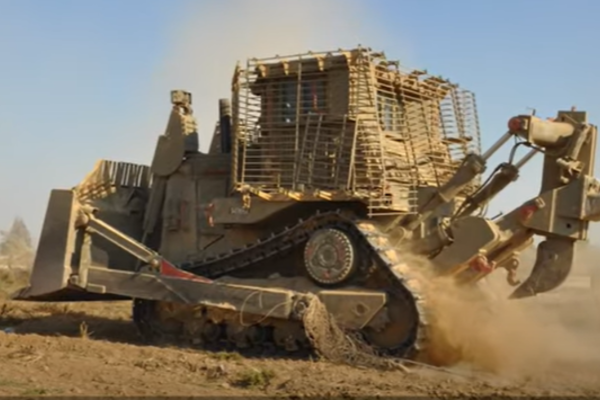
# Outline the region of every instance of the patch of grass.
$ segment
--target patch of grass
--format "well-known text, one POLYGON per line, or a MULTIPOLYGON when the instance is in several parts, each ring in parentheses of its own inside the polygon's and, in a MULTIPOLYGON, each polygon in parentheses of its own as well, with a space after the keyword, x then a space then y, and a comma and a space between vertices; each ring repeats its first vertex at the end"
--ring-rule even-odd
POLYGON ((19 396, 25 396, 36 397, 44 395, 56 394, 60 393, 60 391, 41 388, 31 387, 31 383, 0 379, 0 387, 11 389, 15 389, 20 391, 19 396))
POLYGON ((34 308, 34 312, 44 313, 52 315, 65 315, 70 313, 71 311, 69 304, 64 304, 44 303, 40 303, 34 308))
POLYGON ((84 320, 80 325, 79 328, 79 334, 82 339, 89 339, 91 336, 92 332, 89 331, 88 326, 84 320))
POLYGON ((26 385, 20 382, 4 379, 0 379, 0 387, 21 387, 26 386, 26 385))
POLYGON ((50 394, 50 391, 42 388, 31 388, 23 391, 20 395, 23 396, 37 396, 46 395, 50 394))
POLYGON ((257 388, 255 387, 264 388, 269 386, 272 381, 276 376, 275 371, 268 369, 256 369, 252 368, 244 371, 240 373, 235 382, 236 385, 247 388, 257 388))
POLYGON ((242 360, 243 357, 238 353, 232 352, 219 352, 215 353, 210 353, 211 357, 217 360, 226 361, 233 361, 242 360))

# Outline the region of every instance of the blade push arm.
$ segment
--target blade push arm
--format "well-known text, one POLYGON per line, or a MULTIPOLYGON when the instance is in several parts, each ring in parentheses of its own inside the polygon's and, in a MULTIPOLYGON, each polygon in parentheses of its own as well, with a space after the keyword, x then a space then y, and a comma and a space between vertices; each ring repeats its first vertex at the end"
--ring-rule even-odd
POLYGON ((76 221, 76 228, 85 230, 89 234, 96 234, 102 237, 116 246, 134 256, 144 264, 157 271, 162 275, 197 280, 208 281, 208 280, 181 270, 177 268, 167 261, 154 251, 141 243, 122 233, 108 224, 98 219, 94 215, 94 211, 91 207, 81 206, 78 211, 78 217, 76 221))

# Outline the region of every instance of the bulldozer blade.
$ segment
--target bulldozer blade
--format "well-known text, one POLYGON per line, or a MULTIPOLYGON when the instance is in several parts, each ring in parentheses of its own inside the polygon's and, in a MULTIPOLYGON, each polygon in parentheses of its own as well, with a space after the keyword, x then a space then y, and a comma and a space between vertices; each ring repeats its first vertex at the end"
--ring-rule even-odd
POLYGON ((28 286, 19 290, 10 297, 14 300, 39 301, 79 301, 116 299, 121 297, 109 295, 90 293, 69 284, 69 278, 77 270, 78 245, 78 232, 75 228, 75 221, 77 216, 78 204, 73 191, 56 189, 51 191, 43 226, 41 232, 28 286))
POLYGON ((509 299, 518 299, 535 296, 535 295, 553 290, 562 284, 570 274, 572 267, 574 256, 574 241, 569 239, 559 238, 549 238, 538 245, 536 261, 530 276, 510 295, 509 299))

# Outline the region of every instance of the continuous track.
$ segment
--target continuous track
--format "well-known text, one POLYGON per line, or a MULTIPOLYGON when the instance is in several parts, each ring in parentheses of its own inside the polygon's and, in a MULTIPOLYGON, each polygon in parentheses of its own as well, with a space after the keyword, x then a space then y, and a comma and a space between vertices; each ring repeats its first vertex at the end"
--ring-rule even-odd
MULTIPOLYGON (((248 270, 267 260, 304 245, 315 231, 325 228, 334 228, 343 231, 353 239, 358 254, 365 258, 354 282, 376 281, 375 288, 386 290, 391 300, 390 305, 403 315, 395 315, 400 318, 390 324, 402 324, 402 329, 411 329, 405 340, 392 347, 375 345, 364 332, 359 332, 377 355, 398 358, 414 358, 426 348, 428 336, 426 300, 419 280, 407 265, 402 262, 402 255, 394 248, 385 234, 380 231, 374 223, 368 220, 359 220, 347 217, 336 211, 317 214, 245 247, 236 249, 216 257, 209 258, 179 266, 185 270, 214 280, 239 271, 248 270)), ((205 310, 201 313, 196 309, 191 315, 198 328, 190 335, 189 324, 178 324, 168 327, 158 311, 158 303, 137 299, 134 303, 134 320, 141 333, 147 340, 154 341, 158 339, 171 341, 200 342, 204 348, 229 348, 233 343, 231 332, 239 315, 225 315, 205 310)), ((238 350, 254 352, 273 348, 286 351, 298 350, 298 346, 286 346, 282 340, 277 340, 277 333, 283 329, 287 332, 294 332, 294 325, 304 331, 297 321, 267 320, 254 323, 252 333, 245 327, 243 346, 238 342, 238 350)), ((308 342, 296 334, 294 343, 306 349, 308 342)), ((382 335, 394 335, 394 327, 389 325, 390 331, 382 335)))

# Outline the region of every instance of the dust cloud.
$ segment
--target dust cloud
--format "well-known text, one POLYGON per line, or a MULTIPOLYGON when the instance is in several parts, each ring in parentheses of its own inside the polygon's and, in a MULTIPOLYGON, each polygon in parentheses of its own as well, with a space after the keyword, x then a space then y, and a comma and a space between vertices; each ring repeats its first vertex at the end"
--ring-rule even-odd
MULTIPOLYGON (((232 75, 236 64, 239 60, 243 66, 247 59, 252 57, 263 58, 279 55, 283 56, 311 51, 322 51, 354 47, 359 44, 380 49, 383 36, 378 30, 377 18, 373 15, 375 8, 368 7, 369 2, 360 2, 349 0, 317 0, 289 1, 257 0, 253 1, 232 0, 225 2, 196 2, 186 13, 186 17, 173 27, 169 40, 172 46, 164 58, 164 63, 156 75, 154 93, 162 100, 174 88, 192 91, 195 113, 198 119, 201 142, 201 150, 206 151, 218 117, 218 99, 230 97, 232 75)), ((403 58, 407 47, 395 38, 395 47, 387 51, 393 52, 394 58, 403 58)))
MULTIPOLYGON (((594 275, 594 261, 600 254, 598 249, 580 246, 571 278, 554 292, 529 299, 507 300, 508 295, 515 289, 506 284, 504 270, 497 271, 479 285, 471 290, 459 288, 443 279, 430 279, 427 287, 428 297, 435 312, 436 329, 433 334, 434 344, 429 355, 436 364, 473 368, 508 377, 538 377, 550 374, 555 377, 562 376, 570 380, 583 374, 594 375, 600 373, 600 316, 598 288, 589 287, 589 277, 594 275)), ((520 274, 522 281, 527 276, 535 256, 525 255, 522 261, 531 261, 520 274)))

